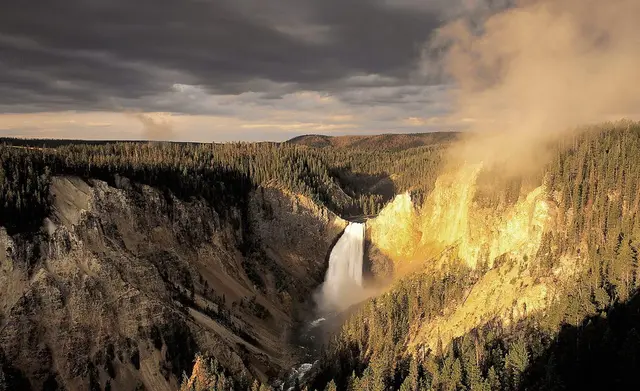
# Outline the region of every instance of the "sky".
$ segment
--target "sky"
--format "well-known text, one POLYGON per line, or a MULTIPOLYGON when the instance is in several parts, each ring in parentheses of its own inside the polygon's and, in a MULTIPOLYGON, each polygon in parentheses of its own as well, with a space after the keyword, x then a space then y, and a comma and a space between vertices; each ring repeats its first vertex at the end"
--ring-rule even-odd
POLYGON ((365 134, 442 131, 464 128, 464 120, 450 119, 450 92, 456 88, 441 70, 438 48, 430 44, 439 28, 460 17, 472 23, 508 6, 511 0, 101 0, 29 1, 7 0, 0 13, 0 136, 97 139, 145 139, 201 141, 262 140, 284 140, 302 134, 365 134))

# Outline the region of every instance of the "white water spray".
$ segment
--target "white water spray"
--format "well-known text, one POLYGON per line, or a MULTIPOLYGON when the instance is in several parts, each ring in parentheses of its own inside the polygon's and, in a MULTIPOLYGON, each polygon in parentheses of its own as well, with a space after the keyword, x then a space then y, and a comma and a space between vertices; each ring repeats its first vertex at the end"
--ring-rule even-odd
POLYGON ((344 232, 332 250, 330 255, 328 268, 324 282, 322 286, 318 302, 321 312, 329 312, 342 310, 362 300, 363 296, 362 280, 365 232, 365 223, 349 223, 344 232))

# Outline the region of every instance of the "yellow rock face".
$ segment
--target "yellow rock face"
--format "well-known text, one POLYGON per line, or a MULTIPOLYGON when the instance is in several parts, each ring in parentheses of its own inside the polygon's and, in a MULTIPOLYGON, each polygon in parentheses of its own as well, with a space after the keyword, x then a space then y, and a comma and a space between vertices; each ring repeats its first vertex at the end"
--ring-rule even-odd
POLYGON ((523 264, 510 264, 489 270, 472 288, 464 300, 454 306, 442 316, 437 317, 429 322, 415 325, 412 339, 409 342, 410 350, 419 351, 423 348, 429 348, 435 350, 440 340, 445 347, 452 339, 462 336, 474 328, 491 320, 501 320, 504 325, 546 308, 553 297, 552 293, 544 282, 535 283, 528 270, 522 268, 523 264))
POLYGON ((385 207, 378 217, 369 222, 372 241, 396 263, 425 260, 443 250, 450 247, 456 247, 459 258, 464 260, 470 268, 475 268, 479 261, 484 261, 491 268, 495 259, 501 255, 509 253, 513 255, 530 257, 537 251, 544 231, 549 219, 549 206, 545 198, 545 189, 541 186, 532 191, 508 209, 500 211, 478 208, 473 202, 476 191, 476 182, 482 165, 467 165, 455 172, 442 175, 437 181, 433 191, 421 206, 415 207, 408 194, 397 196, 395 200, 385 207))
POLYGON ((462 335, 475 327, 493 319, 499 319, 506 323, 546 308, 555 295, 553 287, 558 280, 552 276, 535 279, 530 275, 543 234, 550 224, 551 204, 547 199, 545 188, 541 186, 526 194, 522 194, 516 203, 498 208, 483 208, 474 203, 481 165, 467 165, 454 172, 444 174, 437 180, 433 191, 426 199, 423 205, 415 206, 408 195, 399 196, 382 211, 378 217, 369 223, 372 241, 395 262, 397 270, 401 270, 406 263, 420 264, 426 267, 445 267, 438 255, 447 253, 449 257, 458 258, 473 270, 482 265, 485 272, 474 285, 469 287, 469 292, 462 302, 451 304, 442 316, 425 323, 412 325, 412 340, 408 341, 412 351, 417 352, 423 347, 435 349, 439 340, 446 345, 454 338, 462 335), (496 263, 496 258, 508 254, 509 262, 496 263))
POLYGON ((423 245, 430 244, 445 247, 458 243, 462 240, 467 240, 469 235, 471 205, 476 189, 476 181, 482 166, 477 164, 462 167, 456 172, 442 175, 437 179, 434 190, 427 198, 421 209, 421 241, 423 245))
POLYGON ((405 261, 413 257, 420 242, 419 220, 409 194, 397 195, 394 200, 385 207, 376 218, 367 223, 371 233, 371 240, 377 247, 395 262, 405 261))

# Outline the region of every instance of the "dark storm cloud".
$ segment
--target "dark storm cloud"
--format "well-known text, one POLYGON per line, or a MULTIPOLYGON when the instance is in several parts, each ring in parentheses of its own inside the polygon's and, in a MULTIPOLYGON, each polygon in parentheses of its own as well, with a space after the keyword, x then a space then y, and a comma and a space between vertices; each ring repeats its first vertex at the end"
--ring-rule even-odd
POLYGON ((121 99, 130 102, 170 91, 175 84, 200 85, 212 94, 235 94, 251 91, 265 92, 265 98, 273 98, 296 89, 337 91, 349 86, 343 82, 353 75, 379 75, 380 79, 368 81, 375 85, 406 84, 406 79, 420 57, 420 47, 442 20, 441 10, 419 4, 396 5, 383 0, 277 0, 268 2, 256 0, 67 0, 63 1, 35 0, 27 2, 9 0, 3 4, 0 19, 0 103, 6 112, 13 105, 16 111, 43 108, 85 108, 116 109, 121 99), (277 83, 289 86, 278 92, 277 83))

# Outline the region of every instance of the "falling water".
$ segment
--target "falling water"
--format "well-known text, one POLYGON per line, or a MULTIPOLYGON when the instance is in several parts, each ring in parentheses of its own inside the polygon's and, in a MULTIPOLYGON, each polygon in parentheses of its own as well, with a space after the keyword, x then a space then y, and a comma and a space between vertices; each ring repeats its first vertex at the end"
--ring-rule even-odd
POLYGON ((363 295, 362 282, 365 229, 365 223, 350 223, 330 253, 329 264, 325 279, 321 291, 321 296, 318 301, 319 307, 325 312, 345 309, 349 306, 356 303, 361 300, 363 295))
POLYGON ((363 285, 363 266, 365 231, 365 223, 349 223, 330 253, 328 269, 326 273, 325 280, 314 295, 316 301, 318 313, 314 314, 319 318, 310 322, 304 331, 301 338, 306 341, 307 355, 308 362, 292 369, 288 380, 279 385, 279 389, 289 391, 294 389, 295 381, 302 382, 309 371, 312 371, 317 361, 313 364, 309 363, 317 358, 321 345, 317 341, 325 341, 330 332, 340 321, 343 310, 367 298, 363 285))

